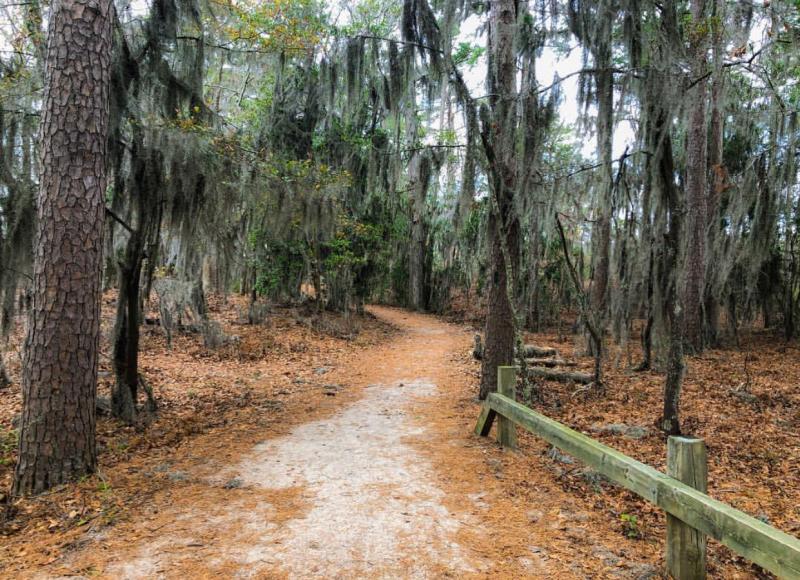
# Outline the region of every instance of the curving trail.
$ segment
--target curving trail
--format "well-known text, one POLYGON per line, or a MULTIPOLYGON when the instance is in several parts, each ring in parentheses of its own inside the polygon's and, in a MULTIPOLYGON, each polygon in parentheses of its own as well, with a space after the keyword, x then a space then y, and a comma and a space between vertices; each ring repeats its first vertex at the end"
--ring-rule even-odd
POLYGON ((159 498, 138 517, 106 529, 76 551, 67 567, 75 573, 110 578, 381 578, 500 577, 587 578, 586 568, 574 559, 591 557, 598 543, 585 533, 586 516, 575 510, 572 500, 560 488, 541 483, 541 502, 531 507, 503 483, 503 470, 522 460, 521 454, 505 453, 490 441, 476 439, 470 432, 478 407, 469 395, 476 380, 466 369, 472 334, 467 329, 423 315, 385 307, 370 307, 370 312, 402 330, 390 342, 364 350, 361 359, 331 370, 330 378, 348 386, 321 415, 308 405, 308 417, 290 417, 299 423, 234 453, 232 439, 208 438, 195 444, 191 459, 178 473, 184 484, 179 491, 159 498))

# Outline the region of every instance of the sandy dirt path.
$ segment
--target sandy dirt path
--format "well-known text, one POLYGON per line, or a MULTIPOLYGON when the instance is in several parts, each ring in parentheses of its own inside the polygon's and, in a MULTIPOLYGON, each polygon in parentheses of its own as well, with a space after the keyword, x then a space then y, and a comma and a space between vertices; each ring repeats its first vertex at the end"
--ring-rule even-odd
POLYGON ((531 577, 538 578, 641 577, 637 574, 621 574, 611 548, 587 531, 591 519, 568 495, 541 476, 526 483, 542 494, 533 507, 504 482, 504 471, 525 460, 523 454, 505 452, 489 440, 475 438, 470 432, 478 408, 472 394, 476 378, 466 370, 472 334, 466 329, 421 314, 374 306, 370 311, 402 331, 390 342, 366 349, 360 361, 323 371, 333 386, 323 411, 311 404, 286 420, 294 422, 281 432, 265 432, 260 443, 235 445, 235 437, 203 437, 170 467, 177 488, 159 496, 138 515, 89 537, 60 568, 71 576, 118 578, 349 578, 531 577))

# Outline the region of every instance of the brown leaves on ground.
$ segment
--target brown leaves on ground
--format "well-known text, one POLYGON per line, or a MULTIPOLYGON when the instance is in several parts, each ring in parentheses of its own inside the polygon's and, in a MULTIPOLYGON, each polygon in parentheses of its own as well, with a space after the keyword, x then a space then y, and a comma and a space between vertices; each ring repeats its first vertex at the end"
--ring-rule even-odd
MULTIPOLYGON (((158 327, 144 327, 142 369, 162 405, 157 417, 130 428, 106 417, 99 420, 100 472, 84 481, 33 499, 15 500, 6 506, 0 528, 0 577, 38 568, 58 572, 68 556, 115 525, 157 538, 160 530, 136 527, 137 515, 178 497, 201 505, 221 496, 197 480, 198 474, 214 474, 260 440, 289 432, 291 426, 329 414, 359 395, 345 383, 368 381, 376 363, 362 357, 394 332, 370 316, 347 319, 290 309, 274 309, 263 325, 249 326, 239 322, 244 305, 234 298, 227 305, 214 298, 209 307, 227 335, 239 337, 214 352, 204 348, 199 335, 178 335, 170 352, 158 327)), ((663 568, 664 513, 637 497, 608 483, 591 470, 526 433, 520 433, 520 453, 509 453, 470 434, 479 409, 476 399, 479 365, 471 357, 471 331, 452 332, 452 344, 435 368, 419 368, 415 360, 404 361, 410 374, 429 375, 439 386, 440 396, 418 409, 418 419, 431 435, 417 445, 431 460, 451 511, 472 516, 480 525, 462 527, 457 540, 486 562, 495 577, 541 576, 556 569, 566 577, 619 578, 658 578, 663 568)), ((709 494, 792 534, 800 535, 800 369, 796 343, 787 344, 768 333, 744 335, 741 348, 730 346, 688 358, 682 405, 684 431, 707 440, 709 460, 709 494)), ((541 399, 532 405, 540 411, 657 468, 665 468, 665 439, 658 429, 664 375, 654 371, 632 372, 639 349, 612 349, 605 371, 606 395, 581 392, 577 385, 540 382, 541 399)), ((13 437, 7 435, 21 404, 17 385, 0 393, 0 454, 0 485, 8 489, 14 457, 13 437)), ((710 574, 716 578, 764 578, 757 568, 712 541, 709 551, 710 574)), ((547 332, 530 336, 530 342, 556 348, 562 358, 577 362, 577 369, 591 371, 592 359, 582 355, 580 341, 547 332)), ((104 357, 100 394, 107 395, 111 380, 109 361, 104 357)), ((106 296, 104 335, 109 336, 114 297, 106 296)), ((13 378, 18 379, 19 359, 12 351, 5 356, 13 378)), ((298 501, 286 501, 286 518, 295 517, 304 510, 298 501)), ((405 324, 423 324, 423 316, 394 316, 405 324)), ((224 488, 237 493, 235 480, 224 488)))
MULTIPOLYGON (((800 536, 800 359, 797 354, 800 347, 763 330, 742 337, 742 346, 729 345, 686 358, 686 372, 681 403, 683 434, 701 437, 707 443, 709 466, 709 495, 795 536, 800 536)), ((538 384, 542 400, 532 404, 539 411, 660 470, 666 470, 666 441, 657 424, 662 410, 664 375, 657 371, 636 372, 630 369, 638 362, 639 348, 629 344, 627 349, 613 349, 605 368, 606 394, 598 395, 581 391, 580 386, 545 381, 538 384)), ((642 551, 661 561, 665 531, 665 513, 634 495, 610 484, 597 474, 526 433, 521 437, 527 459, 512 479, 523 490, 532 471, 547 469, 563 489, 581 498, 583 506, 606 514, 604 519, 591 525, 604 525, 608 534, 620 538, 620 543, 648 544, 642 551)), ((764 577, 763 571, 712 541, 708 552, 711 576, 722 578, 764 577)), ((562 357, 577 361, 580 369, 591 373, 593 359, 584 355, 582 341, 573 337, 562 339, 555 333, 529 334, 529 342, 557 348, 562 357)), ((535 502, 535 489, 528 497, 535 502)))
MULTIPOLYGON (((334 313, 318 314, 304 308, 275 307, 264 323, 255 326, 242 323, 245 300, 235 295, 224 301, 219 297, 209 298, 210 317, 221 323, 226 336, 237 337, 215 351, 205 348, 200 334, 176 333, 171 351, 158 325, 143 325, 139 370, 154 389, 160 410, 154 418, 143 411, 136 425, 128 426, 106 416, 98 417, 97 434, 99 462, 98 474, 34 498, 3 498, 0 514, 0 576, 47 566, 80 547, 88 535, 95 535, 108 526, 134 517, 158 491, 189 484, 181 467, 183 447, 191 437, 193 441, 208 435, 210 465, 232 455, 238 445, 252 444, 267 432, 286 430, 291 422, 304 422, 311 413, 323 411, 331 392, 346 394, 346 385, 332 385, 326 376, 330 370, 348 363, 366 346, 384 341, 395 331, 369 315, 352 315, 346 320, 334 313)), ((20 323, 5 355, 13 385, 0 393, 0 494, 10 489, 16 450, 15 421, 21 410, 19 347, 23 332, 20 323)), ((103 352, 109 353, 115 305, 114 294, 106 294, 103 303, 103 352)), ((108 354, 100 357, 99 396, 109 397, 114 374, 108 354)))

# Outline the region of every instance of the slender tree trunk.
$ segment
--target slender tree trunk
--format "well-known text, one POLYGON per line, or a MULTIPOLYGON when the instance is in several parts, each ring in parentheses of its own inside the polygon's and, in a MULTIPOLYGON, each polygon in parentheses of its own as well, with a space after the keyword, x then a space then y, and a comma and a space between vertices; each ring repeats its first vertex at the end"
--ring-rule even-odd
POLYGON ((33 306, 27 335, 22 378, 23 405, 18 458, 12 490, 13 495, 37 494, 75 477, 92 472, 96 469, 95 414, 98 345, 100 330, 100 299, 106 175, 109 81, 109 64, 111 52, 111 2, 107 0, 62 0, 53 4, 49 24, 44 95, 41 119, 41 170, 37 212, 38 217, 33 270, 33 306))
MULTIPOLYGON (((483 399, 497 389, 497 366, 511 364, 513 360, 516 324, 512 297, 515 280, 509 278, 517 271, 519 248, 519 224, 513 205, 516 177, 514 153, 516 118, 515 100, 516 94, 516 64, 515 35, 517 6, 515 0, 497 0, 491 3, 489 44, 491 65, 489 70, 492 116, 490 127, 484 122, 483 138, 492 177, 491 193, 493 197, 488 224, 491 266, 488 293, 488 306, 485 328, 485 344, 479 397, 483 399)), ((488 111, 481 115, 488 122, 488 111)))
MULTIPOLYGON (((641 340, 642 348, 642 359, 636 369, 640 371, 649 370, 652 366, 653 330, 654 332, 656 306, 655 301, 656 265, 656 241, 654 233, 653 199, 654 193, 658 193, 658 164, 654 162, 654 155, 647 156, 645 168, 645 179, 642 200, 642 233, 641 238, 647 261, 644 282, 644 292, 645 326, 642 332, 641 340)), ((649 151, 655 152, 663 145, 659 142, 664 128, 657 123, 652 122, 647 125, 647 133, 645 139, 649 151)), ((651 103, 647 111, 648 117, 654 120, 658 114, 658 106, 651 103)))
MULTIPOLYGON (((724 92, 724 39, 721 25, 717 24, 712 31, 714 40, 713 49, 713 63, 714 69, 711 90, 710 138, 708 146, 709 163, 707 217, 707 243, 706 262, 707 268, 715 258, 715 250, 721 231, 719 212, 721 197, 726 185, 726 171, 723 164, 724 125, 722 111, 724 92)), ((705 310, 707 344, 713 345, 717 344, 719 333, 719 300, 715 286, 706 280, 705 310)), ((725 4, 723 0, 714 0, 715 21, 719 23, 724 22, 725 12, 725 4)))
POLYGON ((411 306, 417 310, 425 310, 427 305, 425 289, 425 272, 427 237, 425 214, 427 191, 430 179, 430 170, 429 161, 418 151, 413 151, 409 166, 410 186, 412 195, 411 244, 409 252, 409 285, 411 306))
POLYGON ((703 303, 705 295, 706 262, 707 190, 707 139, 706 106, 707 90, 705 80, 699 80, 706 72, 706 35, 701 24, 705 14, 705 0, 692 0, 692 26, 689 31, 692 59, 692 77, 697 83, 688 93, 692 106, 690 110, 687 143, 686 190, 687 194, 686 263, 686 275, 683 290, 683 300, 684 334, 687 348, 694 352, 701 352, 704 344, 703 319, 703 303))
POLYGON ((611 21, 607 25, 607 34, 596 54, 598 71, 596 75, 598 98, 597 144, 599 157, 602 164, 600 191, 595 223, 593 228, 594 256, 594 269, 591 298, 592 308, 603 332, 604 331, 608 314, 608 289, 610 272, 611 222, 613 187, 612 157, 613 153, 613 76, 609 69, 611 65, 611 21))
POLYGON ((680 400, 684 371, 684 316, 683 299, 679 293, 681 272, 680 246, 683 228, 682 208, 678 198, 678 191, 674 184, 674 167, 672 155, 672 144, 668 133, 669 127, 662 117, 659 130, 664 132, 663 149, 660 153, 659 168, 660 188, 664 197, 664 202, 669 212, 669 225, 665 241, 663 269, 667 285, 664 294, 664 314, 668 327, 668 344, 667 369, 664 390, 664 405, 662 419, 662 429, 669 435, 680 435, 680 400))
POLYGON ((680 424, 680 398, 684 373, 683 352, 683 334, 681 328, 682 317, 676 301, 671 307, 669 341, 664 397, 664 404, 662 420, 662 429, 668 435, 679 435, 681 431, 680 424))
POLYGON ((653 248, 653 241, 648 238, 648 243, 650 247, 646 278, 646 320, 641 339, 642 347, 642 360, 636 369, 641 371, 648 370, 652 367, 652 338, 655 319, 654 314, 654 268, 655 256, 653 248))
POLYGON ((138 376, 138 364, 140 321, 140 306, 139 297, 144 245, 140 228, 130 234, 126 249, 124 263, 120 264, 117 315, 115 327, 113 361, 116 378, 116 382, 112 392, 112 412, 114 416, 130 423, 135 419, 139 381, 138 376))
POLYGON ((318 314, 324 310, 324 303, 322 293, 322 259, 319 242, 318 242, 315 237, 311 243, 313 254, 311 262, 312 279, 315 295, 315 308, 318 314))
POLYGON ((11 383, 10 379, 7 373, 4 360, 2 355, 0 352, 0 389, 7 388, 11 383))

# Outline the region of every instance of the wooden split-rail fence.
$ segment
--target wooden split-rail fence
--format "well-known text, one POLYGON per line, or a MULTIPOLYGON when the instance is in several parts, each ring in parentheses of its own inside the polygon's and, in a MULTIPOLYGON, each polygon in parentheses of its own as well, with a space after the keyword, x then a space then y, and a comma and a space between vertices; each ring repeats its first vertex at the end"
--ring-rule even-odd
POLYGON ((506 366, 498 368, 498 392, 489 395, 482 408, 475 430, 479 436, 488 436, 493 422, 497 419, 497 441, 506 448, 516 448, 516 426, 520 426, 581 461, 613 482, 631 491, 667 512, 666 564, 668 573, 677 580, 693 580, 706 578, 706 538, 710 536, 743 557, 782 578, 800 580, 800 540, 707 495, 707 473, 706 450, 703 440, 683 437, 670 437, 667 446, 667 475, 515 401, 516 367, 506 366))

